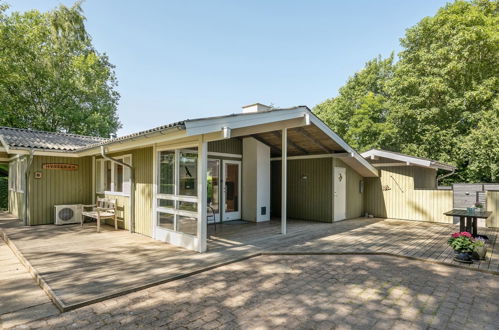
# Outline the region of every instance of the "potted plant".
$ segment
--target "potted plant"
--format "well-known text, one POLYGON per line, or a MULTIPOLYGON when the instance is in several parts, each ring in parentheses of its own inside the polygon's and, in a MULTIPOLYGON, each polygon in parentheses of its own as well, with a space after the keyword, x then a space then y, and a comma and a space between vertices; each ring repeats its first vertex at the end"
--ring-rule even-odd
POLYGON ((479 202, 476 202, 475 205, 475 212, 482 212, 483 208, 483 204, 479 202))
POLYGON ((456 253, 454 260, 463 263, 472 263, 471 255, 474 249, 474 241, 472 235, 468 232, 459 232, 452 234, 448 241, 448 243, 453 249, 456 253))
POLYGON ((484 260, 486 255, 486 251, 487 251, 485 244, 485 239, 481 237, 477 237, 474 242, 474 251, 477 255, 479 260, 484 260))

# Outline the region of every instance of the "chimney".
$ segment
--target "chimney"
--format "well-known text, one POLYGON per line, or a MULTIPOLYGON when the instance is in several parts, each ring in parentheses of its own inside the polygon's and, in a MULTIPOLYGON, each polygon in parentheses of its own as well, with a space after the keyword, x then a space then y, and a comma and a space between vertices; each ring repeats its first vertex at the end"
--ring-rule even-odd
POLYGON ((243 110, 241 111, 244 113, 249 113, 265 111, 271 110, 271 107, 260 103, 257 103, 248 105, 242 107, 243 110))

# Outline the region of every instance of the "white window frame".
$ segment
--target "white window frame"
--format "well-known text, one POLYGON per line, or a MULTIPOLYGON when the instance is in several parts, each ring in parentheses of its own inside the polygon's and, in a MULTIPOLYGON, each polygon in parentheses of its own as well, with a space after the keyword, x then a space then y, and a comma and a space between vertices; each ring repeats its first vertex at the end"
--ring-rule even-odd
MULTIPOLYGON (((155 156, 159 161, 161 152, 168 151, 175 151, 174 174, 174 194, 163 194, 159 192, 160 172, 161 174, 160 168, 161 164, 158 160, 155 165, 155 179, 158 184, 155 185, 154 210, 154 225, 157 229, 172 232, 178 234, 196 237, 196 235, 191 235, 178 231, 178 217, 183 216, 192 217, 199 221, 198 215, 197 211, 178 210, 180 200, 181 201, 196 203, 199 208, 199 201, 197 195, 195 196, 179 195, 180 170, 179 166, 180 152, 185 152, 196 153, 198 158, 200 153, 196 150, 185 148, 157 148, 155 151, 155 156), (170 229, 159 226, 158 221, 158 213, 174 214, 174 224, 173 229, 170 229), (159 206, 159 200, 171 200, 175 202, 173 208, 159 206)), ((196 182, 196 190, 197 188, 197 180, 196 182)))
MULTIPOLYGON (((104 194, 120 196, 130 196, 131 182, 131 178, 129 173, 128 178, 128 192, 119 192, 115 191, 115 171, 116 163, 110 161, 103 158, 96 159, 95 163, 96 168, 99 167, 100 171, 98 179, 96 174, 96 179, 99 182, 96 182, 96 194, 104 194), (111 163, 111 190, 104 190, 105 185, 106 181, 105 170, 105 162, 108 161, 111 163)), ((124 155, 113 157, 114 159, 124 161, 125 158, 129 158, 130 160, 128 164, 133 167, 132 153, 124 155)), ((125 179, 126 177, 125 172, 131 170, 124 166, 123 173, 123 179, 122 186, 124 191, 127 182, 125 179)))

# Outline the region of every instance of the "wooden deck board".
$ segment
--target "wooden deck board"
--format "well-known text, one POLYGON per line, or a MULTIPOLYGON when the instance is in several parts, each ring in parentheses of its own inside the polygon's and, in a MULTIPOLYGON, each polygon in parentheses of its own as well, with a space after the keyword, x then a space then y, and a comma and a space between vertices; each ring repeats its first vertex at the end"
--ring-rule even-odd
MULTIPOLYGON (((208 253, 200 254, 121 230, 117 231, 108 226, 103 226, 101 233, 95 233, 95 224, 86 224, 82 229, 79 225, 23 227, 14 222, 3 222, 0 215, 0 227, 47 283, 61 301, 69 305, 76 304, 150 284, 248 256, 262 251, 275 251, 297 253, 365 253, 386 253, 452 263, 453 252, 446 243, 449 235, 459 229, 455 225, 384 219, 359 219, 330 223, 288 220, 288 236, 280 235, 280 221, 272 221, 264 223, 220 224, 208 227, 208 253)), ((494 229, 482 229, 491 238, 487 260, 473 264, 470 268, 499 271, 499 261, 496 244, 498 231, 494 229)))

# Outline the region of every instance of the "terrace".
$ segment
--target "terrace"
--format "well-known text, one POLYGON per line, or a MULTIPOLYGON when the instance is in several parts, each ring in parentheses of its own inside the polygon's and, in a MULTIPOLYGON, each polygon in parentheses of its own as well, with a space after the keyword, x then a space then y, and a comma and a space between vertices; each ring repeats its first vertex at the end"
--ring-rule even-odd
POLYGON ((0 216, 0 232, 5 240, 55 303, 59 309, 65 311, 177 279, 261 254, 371 254, 390 255, 446 264, 499 274, 499 258, 496 245, 498 229, 482 228, 480 232, 489 236, 487 259, 464 266, 453 261, 453 252, 446 244, 448 236, 459 228, 455 225, 384 219, 368 219, 362 218, 334 223, 323 223, 288 219, 288 236, 280 235, 280 220, 274 220, 264 223, 233 222, 215 226, 210 225, 208 229, 208 253, 200 254, 160 242, 138 234, 131 234, 123 230, 115 231, 111 226, 103 226, 101 233, 96 233, 94 224, 58 226, 48 225, 44 226, 24 227, 19 220, 14 220, 6 216, 0 216))

